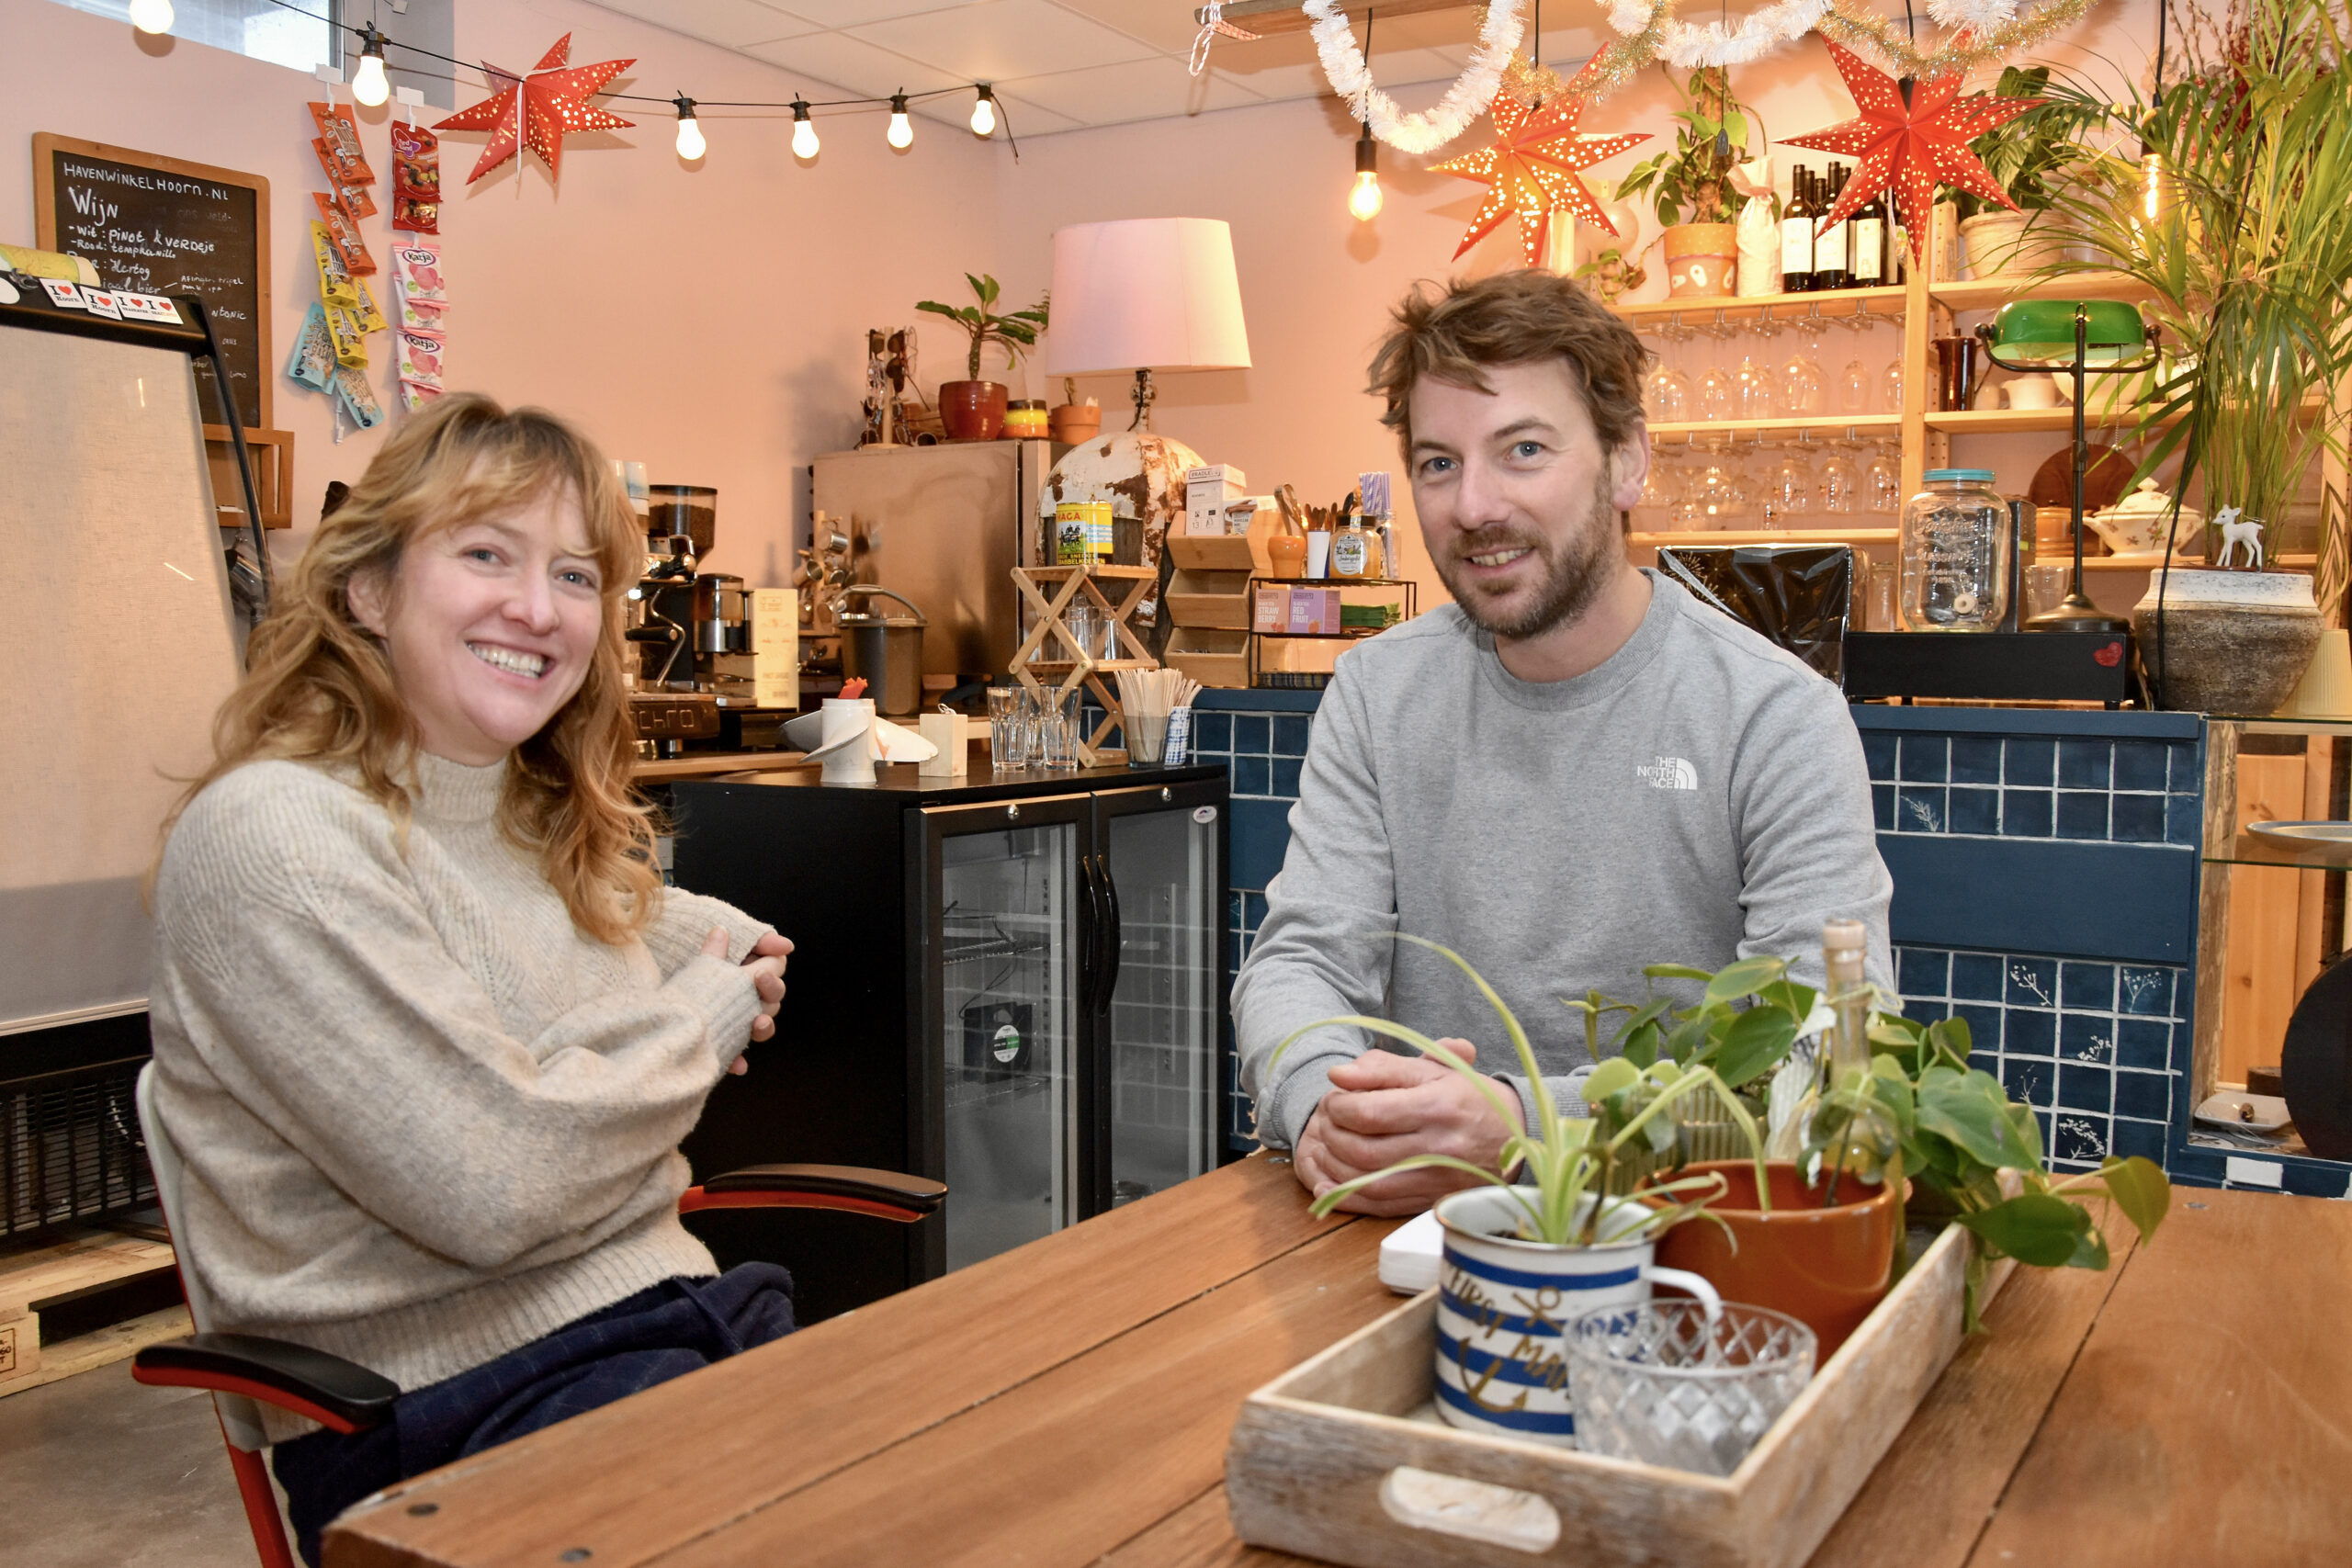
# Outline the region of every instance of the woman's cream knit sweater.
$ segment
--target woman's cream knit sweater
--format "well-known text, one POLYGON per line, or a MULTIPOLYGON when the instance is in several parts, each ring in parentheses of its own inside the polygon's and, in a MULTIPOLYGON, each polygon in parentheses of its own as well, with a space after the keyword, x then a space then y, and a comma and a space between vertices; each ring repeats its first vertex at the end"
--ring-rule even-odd
POLYGON ((680 1225, 674 1206, 689 1178, 678 1147, 725 1066, 745 1048, 759 1001, 741 961, 765 927, 718 901, 671 891, 643 941, 610 947, 582 934, 532 859, 503 839, 492 818, 504 772, 419 756, 414 815, 403 850, 388 812, 325 770, 286 761, 244 765, 202 790, 173 830, 156 883, 157 953, 151 1003, 157 1109, 185 1160, 181 1255, 212 1299, 216 1328, 278 1337, 343 1355, 413 1389, 481 1364, 670 1276, 714 1273, 711 1255, 680 1225), (728 959, 699 955, 713 927, 728 931, 728 959))

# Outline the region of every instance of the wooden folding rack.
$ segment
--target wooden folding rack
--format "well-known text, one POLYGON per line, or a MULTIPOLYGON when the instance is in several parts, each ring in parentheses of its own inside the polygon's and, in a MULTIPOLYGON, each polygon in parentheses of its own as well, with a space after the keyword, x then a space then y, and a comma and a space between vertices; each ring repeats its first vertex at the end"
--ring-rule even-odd
POLYGON ((1100 565, 1012 568, 1012 576, 1018 591, 1036 615, 1033 626, 1013 654, 1010 673, 1029 691, 1054 690, 1060 700, 1083 684, 1103 708, 1103 720, 1075 745, 1080 764, 1090 767, 1125 760, 1124 752, 1101 746, 1108 732, 1125 723, 1114 683, 1102 680, 1103 672, 1152 670, 1160 667, 1128 623, 1134 612, 1151 591, 1159 576, 1156 567, 1100 565), (1078 639, 1064 622, 1064 615, 1082 596, 1110 617, 1119 641, 1133 657, 1103 660, 1078 639), (1033 660, 1049 636, 1057 637, 1077 658, 1033 660), (1102 585, 1125 583, 1125 594, 1114 604, 1102 585))

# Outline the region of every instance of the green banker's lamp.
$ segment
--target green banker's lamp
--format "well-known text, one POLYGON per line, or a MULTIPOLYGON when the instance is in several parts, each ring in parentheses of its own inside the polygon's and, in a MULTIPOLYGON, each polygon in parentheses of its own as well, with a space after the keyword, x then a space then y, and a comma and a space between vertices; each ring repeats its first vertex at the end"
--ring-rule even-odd
POLYGON ((2024 624, 2027 630, 2129 634, 2129 619, 2099 610, 2084 592, 2085 479, 2088 462, 2085 410, 2086 376, 2146 370, 2155 364, 2156 334, 2145 326, 2136 307, 2120 301, 2017 301, 2002 306, 1993 321, 1975 328, 1992 364, 2014 371, 2068 371, 2073 375, 2073 465, 2072 523, 2074 558, 2070 591, 2059 605, 2024 624))

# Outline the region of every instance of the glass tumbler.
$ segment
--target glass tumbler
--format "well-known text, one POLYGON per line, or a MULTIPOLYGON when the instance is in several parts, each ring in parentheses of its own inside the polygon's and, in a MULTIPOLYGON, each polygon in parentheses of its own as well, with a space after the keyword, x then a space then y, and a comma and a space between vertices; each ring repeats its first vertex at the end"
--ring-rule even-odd
POLYGON ((1697 1301, 1655 1300, 1589 1312, 1571 1323, 1564 1343, 1576 1406, 1576 1445, 1584 1451, 1717 1476, 1728 1476, 1806 1386, 1815 1367, 1816 1341, 1813 1329, 1795 1319, 1760 1307, 1725 1303, 1713 1319, 1697 1301))
POLYGON ((987 692, 992 767, 998 771, 1019 771, 1029 764, 1031 751, 1031 728, 1023 687, 989 687, 987 692))
POLYGON ((1031 759, 1033 765, 1053 769, 1070 769, 1078 766, 1075 743, 1078 723, 1079 691, 1065 692, 1055 688, 1041 688, 1032 694, 1030 716, 1035 728, 1035 749, 1031 759))

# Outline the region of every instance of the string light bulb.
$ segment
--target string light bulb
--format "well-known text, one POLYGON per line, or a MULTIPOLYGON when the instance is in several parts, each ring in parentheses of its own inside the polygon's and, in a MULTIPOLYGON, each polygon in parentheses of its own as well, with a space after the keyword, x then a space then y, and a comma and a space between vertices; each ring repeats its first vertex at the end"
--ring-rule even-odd
POLYGON ((893 149, 903 150, 910 146, 913 139, 913 132, 908 112, 908 96, 903 91, 891 95, 890 99, 891 109, 887 136, 888 142, 893 149))
MULTIPOLYGON (((370 23, 362 28, 360 57, 352 84, 353 96, 359 104, 371 107, 381 106, 390 99, 390 88, 386 74, 384 57, 385 37, 370 23)), ((164 7, 168 17, 169 0, 164 0, 164 7)))
POLYGON ((1366 125, 1356 144, 1356 173, 1348 199, 1348 209, 1357 221, 1369 221, 1382 211, 1385 198, 1378 179, 1376 163, 1376 143, 1366 125))
POLYGON ((173 25, 175 14, 172 0, 131 0, 129 9, 129 19, 139 31, 153 35, 167 33, 173 25))
POLYGON ((707 152, 707 140, 699 126, 695 112, 695 101, 681 93, 673 100, 677 107, 679 119, 676 141, 676 152, 681 158, 689 162, 700 161, 707 152))
POLYGON ((973 133, 983 138, 991 136, 997 125, 997 119, 992 85, 987 83, 976 84, 978 97, 968 123, 973 133))
POLYGON ((796 157, 805 160, 815 158, 820 151, 820 140, 809 114, 809 107, 805 99, 797 97, 791 102, 794 124, 791 140, 791 150, 796 157))

